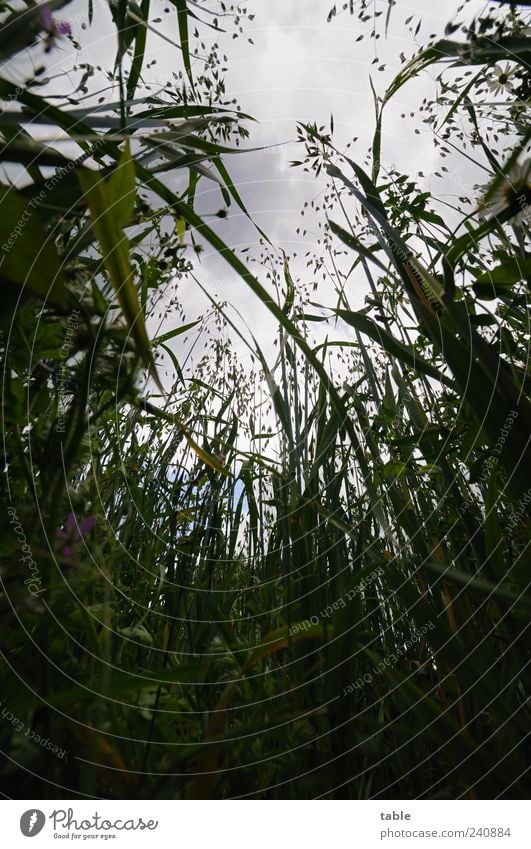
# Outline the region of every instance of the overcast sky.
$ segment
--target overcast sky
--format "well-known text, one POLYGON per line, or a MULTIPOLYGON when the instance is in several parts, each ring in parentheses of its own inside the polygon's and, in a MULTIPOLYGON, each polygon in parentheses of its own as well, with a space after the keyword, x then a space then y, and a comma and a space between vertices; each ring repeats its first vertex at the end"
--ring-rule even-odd
MULTIPOLYGON (((233 157, 227 163, 252 216, 275 243, 293 257, 292 271, 303 279, 309 277, 304 256, 307 251, 320 251, 316 243, 317 221, 299 216, 304 203, 319 198, 325 187, 324 181, 289 165, 292 159, 302 159, 300 147, 294 144, 297 121, 329 125, 331 114, 334 118, 334 141, 340 150, 356 136, 358 140, 351 150, 351 157, 363 162, 374 133, 374 110, 368 75, 381 95, 401 67, 400 52, 410 56, 434 34, 442 37, 446 23, 454 17, 459 4, 455 0, 400 2, 393 8, 387 39, 384 35, 383 15, 376 24, 381 39, 370 38, 371 24, 341 12, 327 24, 331 0, 249 0, 245 6, 256 16, 247 31, 255 44, 230 39, 226 51, 229 56, 227 91, 237 97, 243 110, 255 116, 259 123, 251 126, 250 146, 288 143, 265 152, 233 157), (422 25, 415 40, 412 35, 420 19, 422 25), (296 228, 307 228, 306 236, 297 235, 296 228)), ((431 131, 417 118, 408 115, 423 98, 435 95, 432 70, 402 90, 385 114, 382 159, 386 165, 396 164, 403 172, 414 174, 422 170, 426 177, 418 180, 424 189, 442 190, 441 182, 432 176, 440 160, 433 146, 431 131), (404 121, 400 116, 404 111, 408 116, 404 121)), ((247 295, 242 285, 213 260, 224 283, 215 289, 244 312, 260 342, 267 348, 272 325, 262 320, 253 295, 247 295)), ((232 208, 229 220, 216 222, 216 230, 232 245, 249 245, 258 237, 237 208, 232 208)), ((216 208, 217 191, 204 182, 206 207, 216 208)), ((467 18, 486 7, 483 2, 469 2, 463 15, 467 18)), ((459 177, 471 186, 478 176, 460 172, 459 177)), ((445 191, 463 194, 462 186, 446 184, 445 191)), ((365 291, 364 285, 352 300, 361 305, 365 291)), ((381 2, 375 8, 385 10, 387 5, 381 2)))
MULTIPOLYGON (((258 123, 250 125, 249 147, 288 143, 272 150, 229 157, 226 162, 254 220, 268 234, 278 250, 283 249, 291 257, 294 276, 307 276, 304 255, 316 247, 317 220, 299 217, 302 205, 322 194, 325 182, 289 165, 290 160, 302 158, 294 142, 298 120, 329 125, 332 113, 334 117, 336 146, 341 149, 355 137, 359 137, 349 155, 363 163, 374 131, 374 112, 369 76, 380 95, 401 67, 400 53, 410 56, 433 36, 442 37, 446 22, 454 20, 460 4, 455 0, 399 0, 392 10, 388 34, 383 36, 387 0, 376 0, 373 9, 384 12, 375 24, 380 39, 370 37, 372 25, 342 11, 326 23, 333 0, 246 0, 246 9, 255 16, 240 39, 203 29, 201 35, 207 46, 214 37, 229 58, 226 76, 227 94, 237 97, 242 109, 255 117, 258 123), (296 227, 307 226, 306 236, 297 235, 296 227), (420 30, 413 36, 420 20, 420 30)), ((434 68, 403 88, 384 116, 382 155, 383 165, 393 165, 414 176, 422 170, 421 188, 460 194, 477 180, 478 174, 460 170, 454 183, 448 178, 443 187, 433 175, 439 163, 431 132, 417 116, 410 116, 423 97, 434 97, 434 68)), ((94 23, 87 29, 87 0, 74 0, 54 17, 69 21, 84 50, 77 56, 71 45, 62 39, 46 58, 38 46, 30 51, 34 65, 44 58, 50 76, 69 70, 77 60, 102 66, 102 71, 90 84, 92 90, 108 85, 103 71, 113 65, 117 39, 105 0, 94 0, 94 23)), ((215 294, 237 305, 259 340, 269 348, 274 328, 253 297, 220 259, 206 250, 198 273, 215 294)), ((155 87, 163 85, 180 65, 179 52, 153 33, 149 33, 144 80, 155 87)), ((234 205, 226 221, 213 219, 216 230, 232 246, 257 248, 258 232, 234 205)), ((152 26, 178 42, 176 12, 163 13, 171 5, 163 0, 151 4, 152 26)), ((198 199, 199 210, 215 212, 224 204, 212 182, 203 179, 198 199)), ((457 20, 466 21, 489 6, 481 0, 468 0, 457 20)), ((204 301, 191 286, 184 293, 191 318, 204 307, 204 301)), ((65 90, 74 76, 57 77, 47 91, 65 90)), ((364 292, 362 287, 354 299, 361 305, 364 292)), ((19 65, 13 75, 25 76, 19 65)))

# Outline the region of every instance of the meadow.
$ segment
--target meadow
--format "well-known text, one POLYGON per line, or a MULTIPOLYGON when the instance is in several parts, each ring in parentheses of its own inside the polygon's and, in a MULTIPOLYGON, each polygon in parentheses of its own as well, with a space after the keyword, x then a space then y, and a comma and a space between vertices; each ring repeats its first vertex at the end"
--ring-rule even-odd
MULTIPOLYGON (((221 53, 200 43, 219 28, 245 38, 247 10, 206 0, 168 0, 168 22, 157 23, 149 2, 111 4, 116 50, 109 68, 109 92, 85 105, 90 65, 73 95, 56 98, 39 93, 41 72, 18 85, 12 71, 39 44, 44 60, 77 32, 63 0, 38 5, 1 3, 0 351, 2 383, 0 790, 5 798, 212 799, 525 799, 529 751, 529 536, 531 509, 529 326, 531 162, 529 118, 531 34, 527 4, 491 3, 484 17, 467 21, 458 15, 445 31, 405 60, 386 91, 374 92, 374 134, 364 160, 335 145, 333 125, 298 124, 294 169, 328 181, 323 203, 310 213, 321 223, 319 243, 309 256, 307 281, 262 231, 262 255, 251 257, 224 242, 215 221, 235 209, 252 220, 230 169, 242 148, 253 146, 253 123, 224 88, 221 53), (420 188, 415 178, 392 167, 385 122, 389 108, 425 72, 437 77, 438 97, 418 105, 440 151, 480 164, 486 178, 476 191, 466 185, 452 204, 420 188), (271 347, 265 348, 202 278, 201 251, 214 253, 271 320, 271 347), (143 88, 149 26, 169 34, 180 71, 158 92, 143 88), (202 292, 211 305, 204 321, 188 319, 180 294, 187 285, 202 292), (219 197, 207 214, 195 201, 205 181, 217 186, 219 197), (325 269, 333 294, 325 302, 309 283, 325 269), (186 344, 203 346, 186 370, 179 354, 186 344), (160 302, 169 320, 161 333, 151 332, 160 302), (367 293, 360 308, 352 294, 362 286, 367 293)), ((384 40, 403 10, 397 1, 374 23, 384 40)), ((353 3, 329 16, 369 14, 371 3, 353 3)), ((89 3, 87 24, 98 23, 89 3)))

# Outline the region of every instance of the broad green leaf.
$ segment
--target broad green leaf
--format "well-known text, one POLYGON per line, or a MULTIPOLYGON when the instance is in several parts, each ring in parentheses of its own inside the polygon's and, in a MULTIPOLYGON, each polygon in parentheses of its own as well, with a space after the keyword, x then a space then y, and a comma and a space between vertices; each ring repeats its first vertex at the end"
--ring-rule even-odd
POLYGON ((119 227, 124 227, 131 223, 133 215, 136 195, 135 166, 131 156, 129 142, 127 142, 116 166, 108 181, 106 189, 107 197, 112 205, 110 210, 119 227))
POLYGON ((23 288, 27 286, 36 294, 44 300, 66 307, 69 301, 69 293, 65 285, 63 272, 52 234, 46 232, 38 214, 38 203, 27 202, 15 189, 2 186, 3 191, 0 200, 0 278, 5 286, 5 281, 23 288))
POLYGON ((144 320, 133 278, 133 272, 130 262, 128 241, 112 212, 114 199, 112 192, 99 174, 83 168, 77 171, 79 181, 86 198, 90 210, 92 226, 100 247, 102 258, 126 321, 139 353, 159 388, 163 391, 156 369, 151 351, 144 320))
POLYGON ((524 260, 514 257, 506 256, 502 263, 490 270, 480 275, 474 282, 474 287, 481 287, 491 285, 511 286, 520 281, 531 281, 531 259, 524 260))

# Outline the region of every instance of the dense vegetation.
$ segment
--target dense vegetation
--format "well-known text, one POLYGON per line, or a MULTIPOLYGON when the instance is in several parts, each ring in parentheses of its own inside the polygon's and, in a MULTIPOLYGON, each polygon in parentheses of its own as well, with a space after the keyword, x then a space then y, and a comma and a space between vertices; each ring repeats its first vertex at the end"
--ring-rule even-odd
MULTIPOLYGON (((0 47, 2 177, 0 202, 2 411, 1 608, 1 792, 19 798, 518 798, 524 796, 528 758, 528 546, 531 500, 529 322, 531 168, 529 118, 531 35, 524 9, 497 3, 483 19, 450 23, 445 36, 406 60, 387 92, 374 91, 375 133, 366 162, 335 148, 333 128, 299 125, 300 167, 329 179, 321 208, 307 211, 321 222, 322 242, 308 260, 308 281, 323 273, 335 290, 333 303, 318 303, 321 291, 292 276, 292 263, 262 235, 262 254, 247 260, 224 244, 211 222, 220 205, 201 215, 195 207, 198 183, 216 180, 225 206, 246 207, 229 175, 228 154, 252 142, 252 124, 225 92, 220 52, 201 43, 205 31, 223 27, 245 38, 246 10, 204 0, 167 0, 182 70, 160 92, 143 89, 147 24, 158 29, 148 2, 111 4, 119 48, 99 105, 81 105, 95 68, 81 64, 78 90, 58 99, 40 94, 41 68, 21 86, 9 80, 34 39, 44 39, 50 52, 73 33, 57 20, 64 0, 13 12, 4 2, 0 47), (385 110, 427 68, 438 75, 437 98, 418 105, 441 153, 481 163, 484 187, 463 186, 453 206, 422 189, 416 178, 387 165, 385 110), (196 256, 206 244, 271 315, 276 361, 209 291, 196 256), (179 296, 185 282, 211 297, 211 310, 201 323, 188 321, 179 296), (197 338, 205 348, 185 370, 174 343, 197 338), (162 310, 170 318, 162 333, 152 335, 153 317, 162 310), (368 293, 362 310, 350 303, 365 280, 368 293), (246 369, 237 353, 247 346, 254 366, 246 369)), ((401 8, 398 2, 382 18, 382 39, 401 8)), ((368 15, 365 2, 336 13, 368 15)))

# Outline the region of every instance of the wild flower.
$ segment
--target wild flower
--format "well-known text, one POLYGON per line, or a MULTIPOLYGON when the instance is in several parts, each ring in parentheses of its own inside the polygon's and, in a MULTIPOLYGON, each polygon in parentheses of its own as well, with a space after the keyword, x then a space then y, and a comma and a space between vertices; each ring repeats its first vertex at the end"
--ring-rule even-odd
POLYGON ((510 93, 514 87, 512 80, 516 72, 516 68, 511 68, 509 64, 507 63, 504 69, 501 65, 496 64, 493 69, 492 77, 487 81, 487 85, 494 94, 497 95, 505 91, 510 93))
POLYGON ((80 541, 85 536, 91 531, 97 521, 93 515, 79 521, 76 515, 71 512, 68 515, 62 529, 57 532, 57 537, 65 540, 67 544, 62 549, 63 556, 70 557, 74 554, 75 548, 80 541))
POLYGON ((40 20, 43 30, 45 30, 47 34, 46 41, 46 52, 49 52, 55 44, 56 37, 71 35, 71 27, 69 23, 62 21, 55 21, 49 6, 45 5, 40 12, 40 20))
POLYGON ((523 162, 514 164, 504 176, 499 186, 487 203, 483 201, 480 205, 479 211, 482 216, 492 218, 498 216, 505 211, 510 209, 513 213, 511 217, 511 224, 521 224, 528 214, 529 205, 531 201, 531 158, 523 162))

